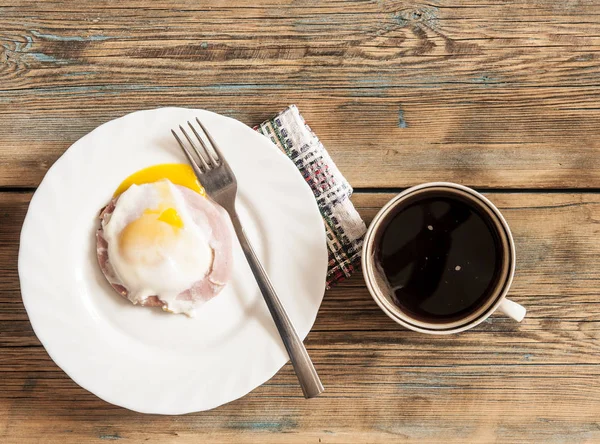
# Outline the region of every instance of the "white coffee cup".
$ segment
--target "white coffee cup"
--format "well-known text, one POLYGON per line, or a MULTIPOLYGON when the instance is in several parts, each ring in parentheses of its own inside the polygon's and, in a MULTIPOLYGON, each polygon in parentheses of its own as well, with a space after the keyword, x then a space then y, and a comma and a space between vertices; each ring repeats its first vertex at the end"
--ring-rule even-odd
POLYGON ((515 267, 515 248, 512 234, 506 221, 500 212, 489 199, 472 189, 458 184, 443 182, 434 182, 419 185, 406 190, 389 201, 378 213, 373 220, 365 236, 362 258, 362 266, 366 285, 375 301, 388 316, 405 327, 415 331, 432 334, 448 334, 461 332, 474 327, 482 322, 498 309, 503 313, 518 322, 522 322, 527 310, 522 306, 506 298, 514 277, 515 267), (405 203, 422 194, 440 193, 457 196, 484 211, 496 229, 503 252, 499 271, 501 277, 485 302, 476 310, 460 319, 447 322, 428 322, 414 317, 405 312, 394 302, 391 289, 376 260, 377 249, 384 229, 389 221, 405 203))

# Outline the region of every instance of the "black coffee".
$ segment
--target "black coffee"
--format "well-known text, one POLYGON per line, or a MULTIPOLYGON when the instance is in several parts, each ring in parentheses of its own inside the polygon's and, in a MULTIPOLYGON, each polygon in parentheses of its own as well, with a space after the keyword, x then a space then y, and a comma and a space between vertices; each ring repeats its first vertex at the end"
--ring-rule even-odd
POLYGON ((437 192, 418 196, 401 207, 384 228, 379 244, 378 259, 394 294, 395 303, 408 315, 421 321, 440 323, 451 322, 465 317, 479 309, 489 298, 500 278, 504 251, 496 227, 489 215, 475 204, 450 193, 437 192))

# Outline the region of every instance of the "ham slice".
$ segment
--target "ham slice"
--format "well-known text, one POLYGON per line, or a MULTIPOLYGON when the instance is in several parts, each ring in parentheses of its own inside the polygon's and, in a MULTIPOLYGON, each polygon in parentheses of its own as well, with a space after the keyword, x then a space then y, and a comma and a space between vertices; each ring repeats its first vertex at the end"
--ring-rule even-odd
MULTIPOLYGON (((203 227, 209 227, 211 232, 209 244, 213 251, 213 261, 209 272, 202 276, 188 289, 180 293, 175 299, 185 301, 192 301, 195 307, 197 307, 216 296, 224 287, 230 278, 232 269, 232 226, 226 211, 211 200, 185 187, 176 185, 181 192, 192 213, 194 222, 203 227)), ((104 235, 104 226, 108 223, 118 201, 118 197, 112 199, 106 207, 102 209, 99 216, 101 223, 96 235, 97 256, 100 268, 108 281, 115 291, 128 300, 129 292, 121 281, 111 264, 108 252, 108 245, 104 235)), ((155 295, 147 298, 139 304, 143 306, 168 308, 166 303, 155 295)))

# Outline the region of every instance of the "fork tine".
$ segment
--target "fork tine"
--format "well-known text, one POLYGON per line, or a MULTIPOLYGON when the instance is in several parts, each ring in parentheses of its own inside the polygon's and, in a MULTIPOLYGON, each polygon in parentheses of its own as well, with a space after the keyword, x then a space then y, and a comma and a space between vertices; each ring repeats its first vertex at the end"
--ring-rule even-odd
POLYGON ((204 172, 203 167, 199 166, 189 151, 179 137, 176 132, 172 129, 171 131, 174 137, 175 138, 185 154, 194 170, 197 174, 203 174, 204 172))
POLYGON ((211 168, 216 167, 217 163, 213 156, 211 154, 209 149, 203 140, 200 135, 192 124, 192 123, 188 121, 187 123, 197 138, 201 145, 208 160, 207 162, 211 168))
POLYGON ((199 125, 200 126, 210 142, 216 155, 216 161, 217 161, 221 164, 226 162, 224 157, 219 148, 217 144, 208 131, 199 119, 196 116, 196 120, 199 125))
POLYGON ((181 131, 184 135, 194 150, 196 154, 199 158, 205 171, 209 171, 211 168, 196 145, 192 139, 189 135, 181 125, 179 125, 179 127, 181 131))

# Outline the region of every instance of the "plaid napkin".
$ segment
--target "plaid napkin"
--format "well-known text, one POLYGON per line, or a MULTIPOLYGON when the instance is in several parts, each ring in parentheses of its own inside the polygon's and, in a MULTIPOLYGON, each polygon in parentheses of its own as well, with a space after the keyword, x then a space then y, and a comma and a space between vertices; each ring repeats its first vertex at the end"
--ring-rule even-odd
POLYGON ((294 104, 278 114, 254 128, 254 129, 271 139, 295 164, 313 191, 325 225, 329 257, 327 279, 327 288, 336 283, 350 276, 359 265, 363 239, 367 228, 350 200, 353 189, 338 169, 319 139, 306 123, 294 104))

